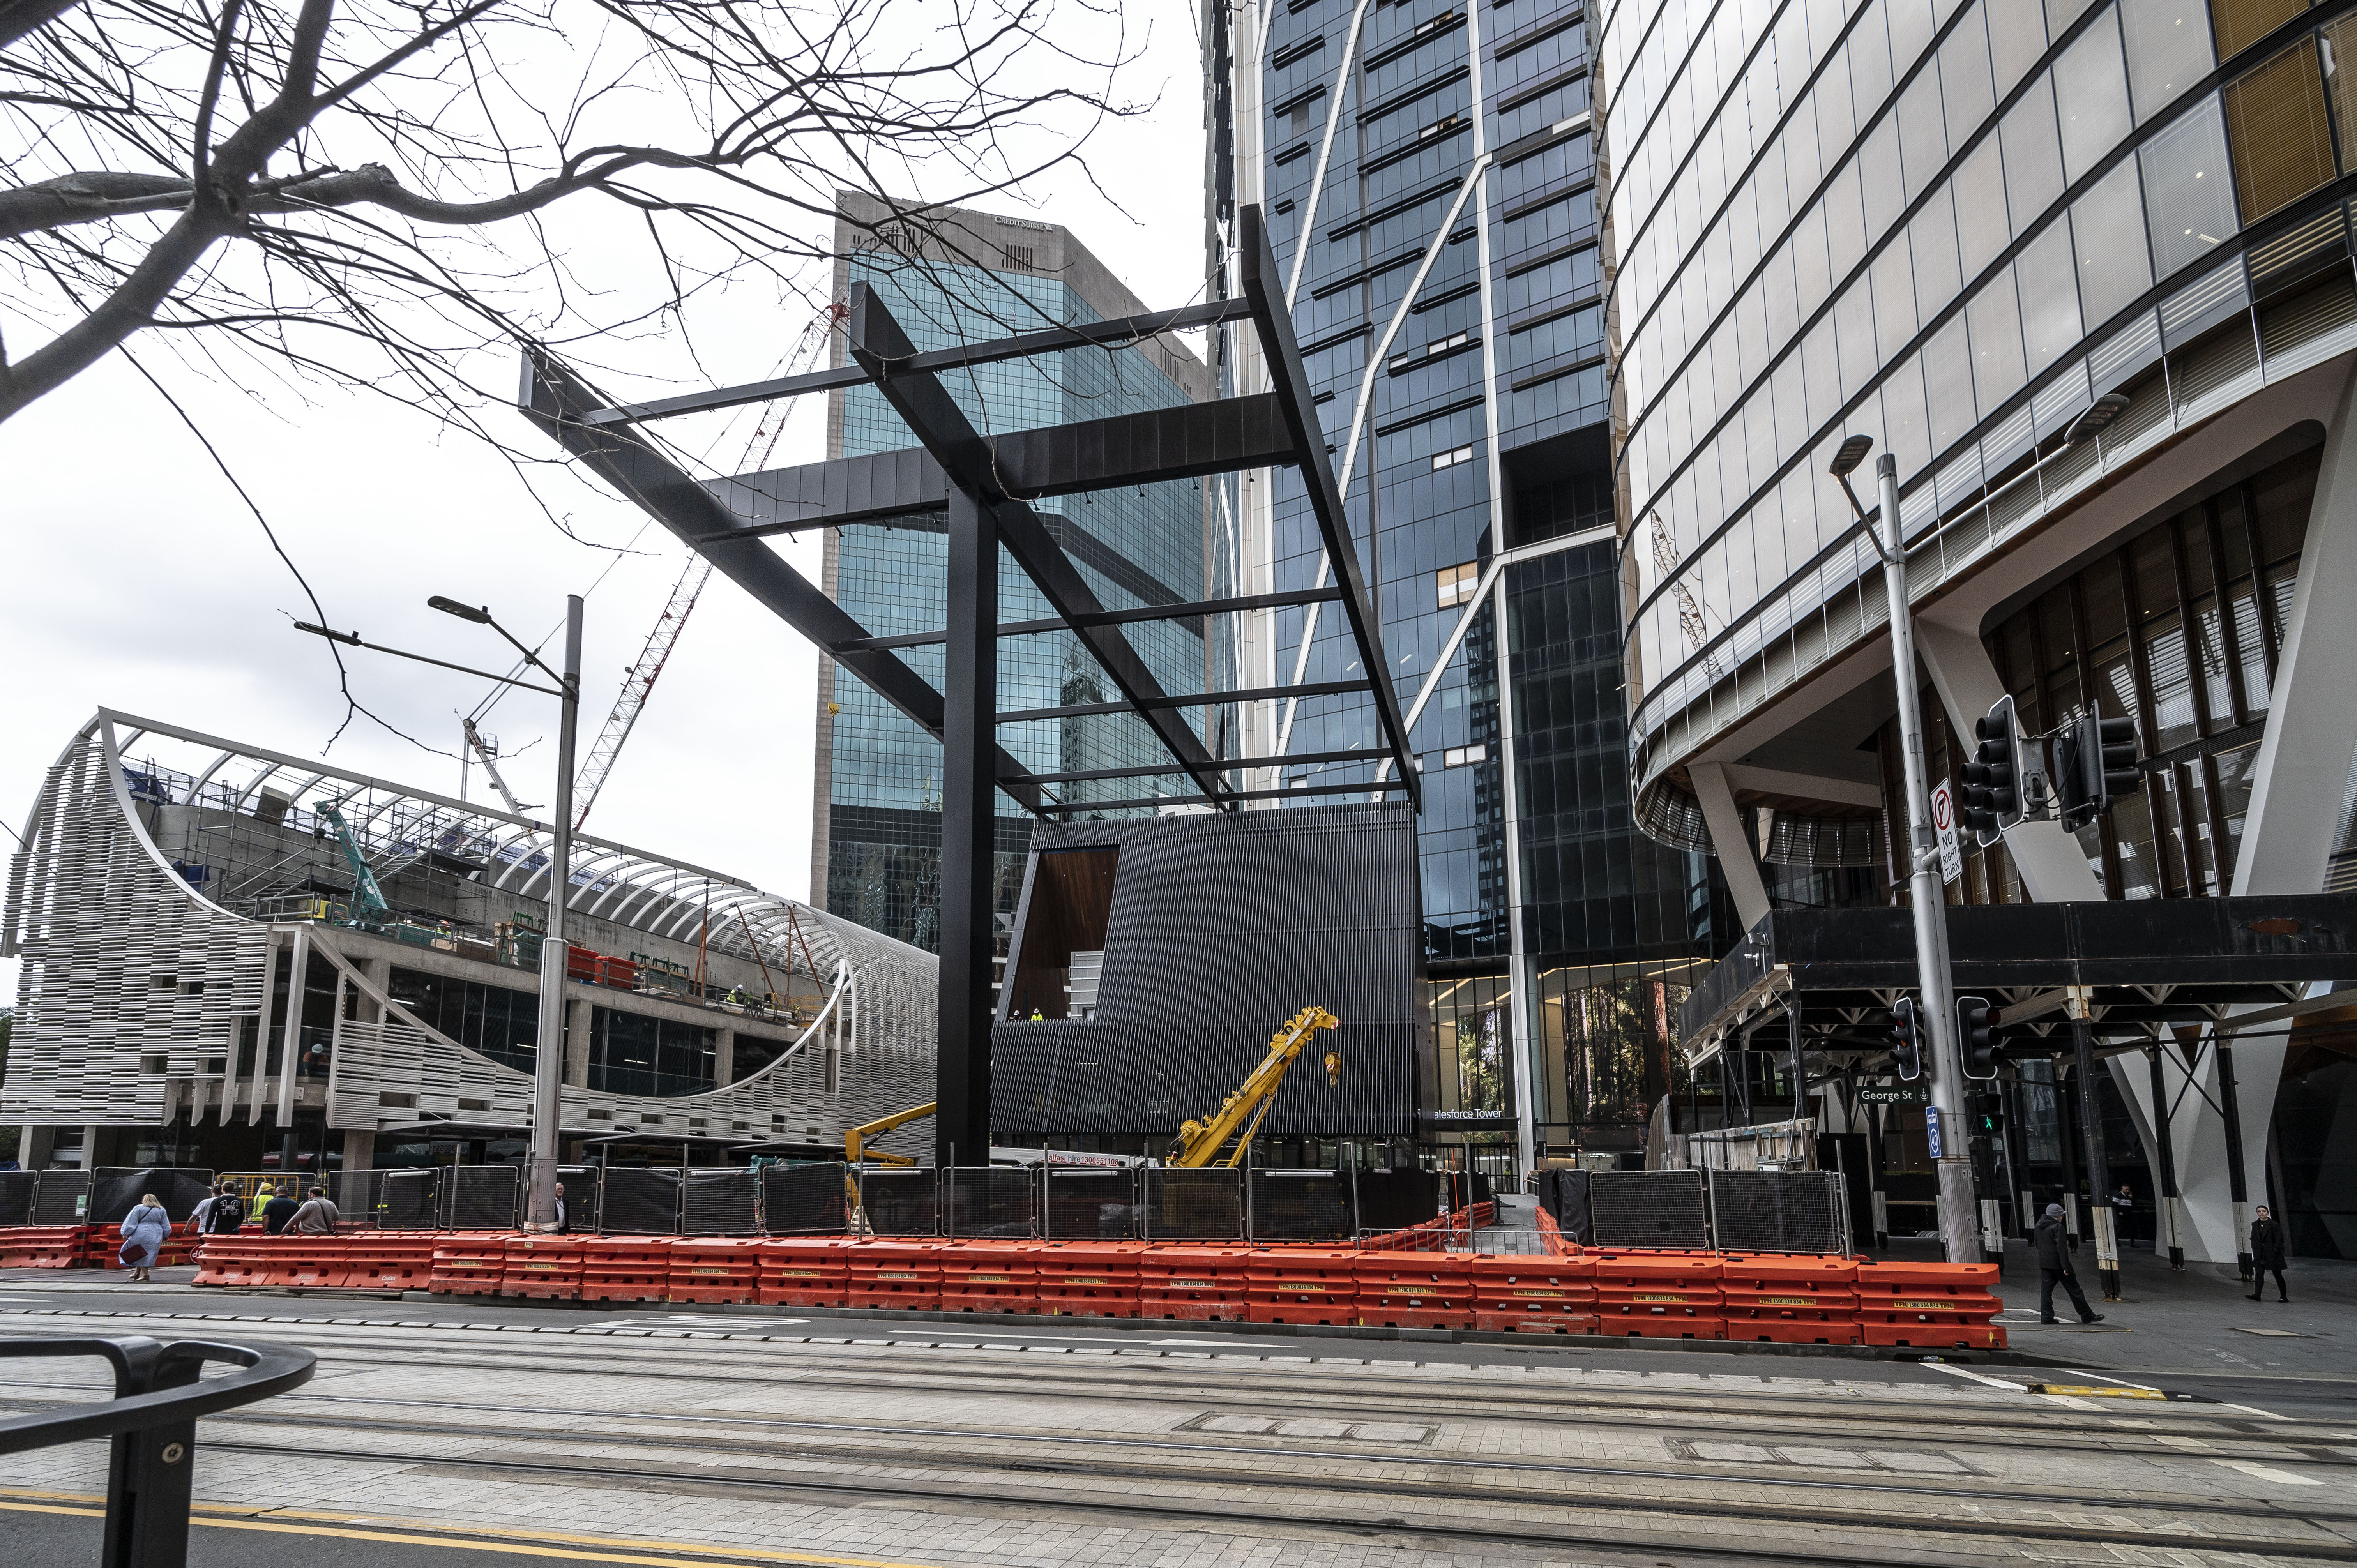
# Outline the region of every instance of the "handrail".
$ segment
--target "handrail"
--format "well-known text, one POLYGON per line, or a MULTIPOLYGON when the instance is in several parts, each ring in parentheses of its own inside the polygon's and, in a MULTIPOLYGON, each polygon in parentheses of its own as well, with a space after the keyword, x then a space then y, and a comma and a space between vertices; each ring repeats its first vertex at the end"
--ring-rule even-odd
POLYGON ((0 1357, 97 1356, 108 1361, 115 1373, 115 1398, 106 1402, 0 1419, 0 1455, 102 1437, 113 1440, 102 1561, 104 1568, 185 1568, 197 1420, 300 1387, 313 1376, 317 1357, 309 1350, 281 1347, 254 1348, 196 1340, 164 1343, 144 1335, 113 1338, 0 1338, 0 1357), (199 1381, 208 1362, 231 1362, 245 1369, 227 1377, 199 1381))

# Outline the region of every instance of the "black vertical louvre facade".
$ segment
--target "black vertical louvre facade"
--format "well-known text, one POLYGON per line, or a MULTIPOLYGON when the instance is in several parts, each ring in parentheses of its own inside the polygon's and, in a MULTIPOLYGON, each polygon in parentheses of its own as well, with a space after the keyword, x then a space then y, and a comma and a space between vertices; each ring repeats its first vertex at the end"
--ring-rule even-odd
POLYGON ((1404 802, 1036 825, 993 1041, 993 1130, 1001 1142, 1075 1133, 1174 1135, 1181 1121, 1212 1113, 1265 1055, 1272 1034, 1305 1005, 1322 1005, 1340 1019, 1340 1029, 1307 1047, 1260 1128, 1260 1135, 1383 1136, 1411 1134, 1430 1066, 1414 814, 1404 802), (1334 1090, 1318 1066, 1331 1040, 1341 1059, 1341 1086, 1334 1090))

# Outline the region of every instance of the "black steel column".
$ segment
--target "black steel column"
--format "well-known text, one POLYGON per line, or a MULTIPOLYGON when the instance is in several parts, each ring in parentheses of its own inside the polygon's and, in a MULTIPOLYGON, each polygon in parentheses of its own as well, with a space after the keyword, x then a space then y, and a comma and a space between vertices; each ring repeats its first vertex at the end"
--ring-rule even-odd
POLYGON ((994 830, 998 540, 993 517, 971 495, 952 488, 949 499, 942 832, 936 1138, 937 1165, 989 1164, 991 984, 995 922, 994 830))
POLYGON ((2221 1039, 2215 1045, 2220 1090, 2220 1101, 2228 1164, 2239 1276, 2246 1280, 2254 1277, 2249 1246, 2248 1196, 2238 1101, 2231 1047, 2221 1039))
POLYGON ((2115 1219, 2111 1208, 2112 1189, 2095 1079, 2096 1068, 2090 1025, 2086 1017, 2075 1015, 2071 1019, 2086 1169, 2092 1189, 2091 1218, 2097 1255, 2098 1270, 2105 1300, 2120 1299, 2115 1219))
POLYGON ((2166 1232, 2168 1255, 2172 1269, 2183 1269, 2184 1256, 2180 1239, 2176 1233, 2173 1219, 2178 1194, 2169 1104, 2167 1100, 2159 1044, 2147 1047, 2151 1091, 2154 1102, 2152 1115, 2158 1167, 2156 1197, 2156 1252, 2161 1248, 2166 1232))

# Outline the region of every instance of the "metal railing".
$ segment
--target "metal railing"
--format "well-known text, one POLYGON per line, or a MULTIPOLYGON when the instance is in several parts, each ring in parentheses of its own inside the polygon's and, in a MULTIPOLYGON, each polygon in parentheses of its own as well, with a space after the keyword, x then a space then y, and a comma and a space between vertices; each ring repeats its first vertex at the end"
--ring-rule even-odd
POLYGON ((114 1372, 114 1396, 108 1402, 0 1419, 0 1455, 100 1438, 112 1440, 101 1568, 186 1568, 197 1420, 293 1390, 312 1378, 317 1358, 308 1350, 282 1347, 253 1348, 203 1341, 163 1343, 145 1336, 116 1338, 0 1338, 0 1357, 101 1357, 114 1372), (208 1362, 231 1363, 243 1370, 199 1382, 208 1362))

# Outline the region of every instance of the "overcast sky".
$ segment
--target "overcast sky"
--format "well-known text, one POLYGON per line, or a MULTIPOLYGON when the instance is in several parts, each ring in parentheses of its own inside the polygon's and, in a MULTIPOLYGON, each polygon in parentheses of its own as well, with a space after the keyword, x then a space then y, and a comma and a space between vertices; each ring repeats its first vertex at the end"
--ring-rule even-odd
MULTIPOLYGON (((20 832, 48 765, 101 704, 296 755, 319 755, 343 712, 325 645, 290 629, 310 608, 245 504, 170 408, 118 356, 0 426, 0 521, 6 549, 0 629, 0 819, 20 832)), ((312 387, 308 405, 277 386, 260 400, 183 369, 165 347, 135 338, 131 349, 184 403, 237 475, 341 629, 468 663, 505 669, 494 633, 426 610, 431 593, 485 605, 529 641, 561 618, 565 596, 614 566, 587 601, 582 739, 585 753, 686 561, 685 550, 634 507, 582 482, 540 484, 586 544, 552 527, 511 467, 482 445, 371 395, 312 387)), ((735 874, 776 893, 808 897, 815 657, 809 644, 716 575, 596 808, 588 831, 735 874)), ((1073 168, 996 208, 1065 223, 1151 306, 1190 301, 1201 289, 1201 106, 1194 18, 1187 0, 1155 0, 1125 13, 1132 46, 1151 42, 1120 87, 1125 97, 1159 101, 1151 114, 1105 127, 1089 155, 1102 192, 1073 168)), ((461 745, 457 716, 483 695, 480 682, 352 650, 356 693, 393 724, 445 751, 461 745)), ((326 754, 336 763, 393 780, 455 793, 459 767, 360 720, 326 754)), ((517 694, 484 726, 518 757, 511 781, 527 803, 550 800, 554 703, 517 694)), ((744 322, 746 380, 790 350, 805 320, 744 322)), ((775 463, 820 457, 824 413, 815 398, 790 424, 775 463)), ((780 551, 816 577, 815 539, 780 551)), ((540 440, 516 415, 493 411, 521 446, 540 440)), ((15 964, 0 962, 0 1006, 16 999, 15 964)), ((594 235, 573 261, 576 277, 595 274, 594 235)), ((630 365, 626 345, 603 354, 607 364, 630 365)))

